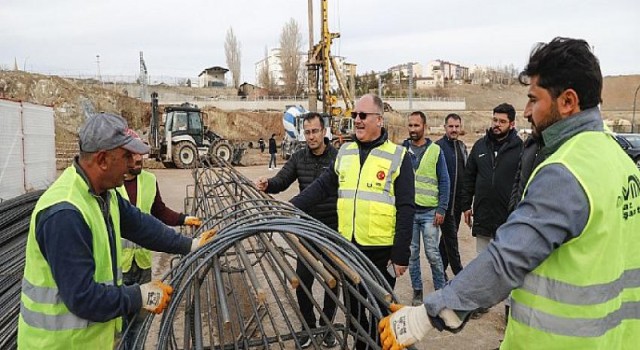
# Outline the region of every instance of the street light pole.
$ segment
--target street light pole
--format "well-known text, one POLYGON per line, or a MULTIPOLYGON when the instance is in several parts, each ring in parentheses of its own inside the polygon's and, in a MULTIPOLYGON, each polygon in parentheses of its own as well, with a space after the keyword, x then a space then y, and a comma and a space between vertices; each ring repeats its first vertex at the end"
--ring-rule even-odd
POLYGON ((636 101, 637 96, 639 89, 640 91, 640 86, 639 84, 635 91, 634 96, 633 110, 631 126, 631 133, 634 133, 635 119, 636 101))

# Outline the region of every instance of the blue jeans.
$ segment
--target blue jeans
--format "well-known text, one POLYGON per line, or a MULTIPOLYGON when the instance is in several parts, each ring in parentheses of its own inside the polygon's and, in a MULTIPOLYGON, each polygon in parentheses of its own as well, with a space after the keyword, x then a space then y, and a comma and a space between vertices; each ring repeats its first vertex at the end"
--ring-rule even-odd
POLYGON ((270 155, 269 168, 273 167, 271 165, 273 162, 273 166, 274 168, 277 167, 276 162, 276 153, 271 153, 270 155))
POLYGON ((435 214, 435 209, 430 210, 417 210, 415 214, 413 229, 413 235, 410 248, 411 252, 409 263, 409 271, 413 290, 419 290, 423 289, 420 264, 420 236, 424 242, 424 249, 431 268, 434 286, 436 290, 441 289, 445 283, 443 265, 439 250, 439 228, 433 225, 435 214))

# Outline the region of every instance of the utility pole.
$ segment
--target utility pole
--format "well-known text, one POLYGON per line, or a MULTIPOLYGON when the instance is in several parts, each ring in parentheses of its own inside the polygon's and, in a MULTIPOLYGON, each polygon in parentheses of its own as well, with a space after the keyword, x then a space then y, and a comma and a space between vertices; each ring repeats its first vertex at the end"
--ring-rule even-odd
POLYGON ((410 61, 410 63, 408 63, 408 76, 409 74, 408 81, 408 93, 409 109, 413 109, 412 107, 413 87, 413 65, 410 61))
POLYGON ((382 81, 381 74, 378 74, 378 95, 381 99, 383 97, 382 92, 382 81))
POLYGON ((634 133, 635 121, 636 102, 638 91, 640 90, 640 86, 639 84, 635 91, 634 96, 633 111, 631 125, 631 133, 634 133))
POLYGON ((97 56, 96 54, 97 71, 97 80, 101 82, 102 81, 101 77, 100 66, 100 55, 98 54, 97 56))

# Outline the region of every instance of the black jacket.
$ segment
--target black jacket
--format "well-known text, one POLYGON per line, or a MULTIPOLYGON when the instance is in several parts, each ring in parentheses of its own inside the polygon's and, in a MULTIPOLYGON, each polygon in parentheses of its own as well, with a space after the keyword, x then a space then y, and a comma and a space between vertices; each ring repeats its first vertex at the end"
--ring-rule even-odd
MULTIPOLYGON (((299 188, 301 193, 307 187, 328 168, 330 168, 334 161, 338 152, 331 144, 328 139, 324 138, 326 147, 324 153, 319 156, 314 155, 307 146, 303 149, 296 151, 276 175, 268 180, 267 193, 278 193, 287 189, 294 181, 298 180, 299 188)), ((333 230, 337 230, 338 225, 336 204, 337 198, 335 194, 326 198, 311 210, 308 214, 322 222, 333 230)))
POLYGON ((523 142, 517 135, 516 130, 512 129, 506 138, 496 148, 494 136, 489 128, 486 135, 475 143, 472 149, 467 162, 461 196, 461 211, 469 210, 473 201, 473 219, 472 236, 480 235, 493 238, 498 227, 505 222, 508 216, 508 207, 522 148, 523 142))
POLYGON ((460 140, 451 140, 446 135, 434 142, 439 145, 445 157, 450 183, 450 193, 447 213, 455 213, 454 209, 459 211, 460 203, 460 195, 462 191, 463 181, 465 168, 468 156, 468 153, 465 144, 460 140))
POLYGON ((269 153, 272 154, 276 154, 277 152, 277 147, 275 139, 272 137, 267 141, 269 142, 268 147, 269 145, 269 153))
POLYGON ((524 147, 522 152, 520 162, 516 174, 508 209, 509 213, 513 211, 522 198, 525 187, 534 169, 543 162, 546 157, 540 151, 543 145, 543 140, 530 136, 524 143, 524 147))

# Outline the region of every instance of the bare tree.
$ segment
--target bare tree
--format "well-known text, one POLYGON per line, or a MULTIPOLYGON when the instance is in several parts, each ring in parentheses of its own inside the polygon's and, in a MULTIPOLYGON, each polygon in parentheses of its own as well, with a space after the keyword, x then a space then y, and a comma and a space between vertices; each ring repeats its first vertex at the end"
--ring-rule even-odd
POLYGON ((298 24, 292 17, 285 25, 282 30, 280 37, 281 63, 284 85, 284 92, 289 95, 296 95, 299 91, 299 83, 301 80, 300 75, 302 71, 300 53, 303 44, 302 37, 298 24))
POLYGON ((237 39, 233 31, 233 27, 230 27, 227 32, 225 42, 225 48, 226 62, 232 74, 232 80, 234 88, 238 88, 240 83, 241 73, 241 44, 237 39))
POLYGON ((268 51, 268 48, 265 46, 264 64, 261 67, 258 73, 258 85, 263 88, 267 90, 270 95, 273 93, 274 87, 274 80, 270 70, 268 51))

